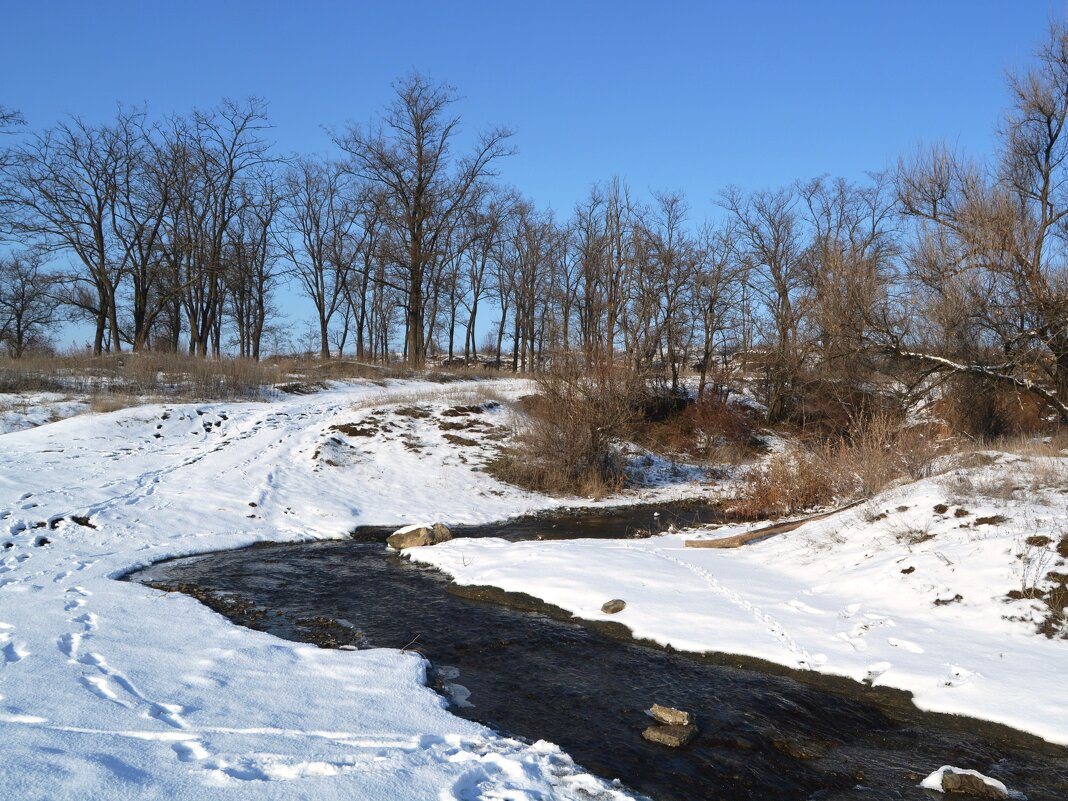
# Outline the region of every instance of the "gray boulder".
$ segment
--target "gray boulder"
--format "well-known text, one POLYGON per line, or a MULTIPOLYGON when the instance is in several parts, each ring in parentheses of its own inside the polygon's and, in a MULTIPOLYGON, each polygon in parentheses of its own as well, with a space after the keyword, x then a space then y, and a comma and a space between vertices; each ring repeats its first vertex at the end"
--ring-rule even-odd
POLYGON ((606 614, 615 614, 623 610, 626 606, 626 602, 621 599, 613 599, 604 603, 601 608, 601 611, 606 614))
POLYGON ((453 539, 451 533, 447 526, 441 523, 411 525, 398 529, 387 538, 387 545, 397 550, 414 547, 431 546, 453 539))
POLYGON ((998 799, 1006 799, 1010 796, 998 785, 972 773, 960 772, 948 770, 942 775, 942 790, 948 794, 963 794, 975 798, 998 799))
POLYGON ((651 725, 642 732, 642 737, 649 741, 674 748, 682 747, 692 740, 697 735, 697 727, 693 725, 676 726, 672 725, 651 725))
POLYGON ((687 726, 695 723, 692 713, 674 708, 664 706, 654 703, 648 713, 659 723, 671 726, 687 726))

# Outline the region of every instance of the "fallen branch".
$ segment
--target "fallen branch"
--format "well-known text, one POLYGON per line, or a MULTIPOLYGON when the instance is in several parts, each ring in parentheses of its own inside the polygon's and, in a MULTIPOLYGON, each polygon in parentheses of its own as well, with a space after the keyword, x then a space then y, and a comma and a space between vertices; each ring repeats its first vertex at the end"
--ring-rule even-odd
POLYGON ((684 546, 696 548, 719 548, 723 549, 740 547, 754 541, 792 531, 807 523, 824 519, 857 506, 864 503, 866 499, 862 499, 834 510, 794 520, 774 524, 729 537, 714 539, 686 540, 684 546))

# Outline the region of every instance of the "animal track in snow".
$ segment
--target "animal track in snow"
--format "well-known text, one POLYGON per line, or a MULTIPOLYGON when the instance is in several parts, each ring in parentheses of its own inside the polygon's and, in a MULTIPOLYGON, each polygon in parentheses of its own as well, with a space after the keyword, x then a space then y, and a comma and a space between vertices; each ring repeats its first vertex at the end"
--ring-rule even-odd
POLYGON ((0 650, 0 657, 5 665, 15 664, 21 661, 31 654, 23 643, 15 641, 7 641, 0 650))
POLYGON ((190 740, 176 742, 171 746, 180 761, 185 762, 191 762, 203 760, 209 757, 210 753, 206 750, 198 740, 190 740))
POLYGON ((972 678, 982 678, 982 674, 967 669, 956 665, 948 664, 949 671, 946 677, 942 681, 942 685, 948 687, 955 687, 962 686, 969 683, 972 678))
POLYGON ((898 638, 888 638, 887 643, 893 647, 897 647, 915 654, 920 654, 924 653, 924 649, 917 644, 910 641, 898 638))
POLYGON ((797 611, 813 615, 824 615, 823 611, 809 605, 797 599, 794 599, 786 603, 787 606, 797 611))

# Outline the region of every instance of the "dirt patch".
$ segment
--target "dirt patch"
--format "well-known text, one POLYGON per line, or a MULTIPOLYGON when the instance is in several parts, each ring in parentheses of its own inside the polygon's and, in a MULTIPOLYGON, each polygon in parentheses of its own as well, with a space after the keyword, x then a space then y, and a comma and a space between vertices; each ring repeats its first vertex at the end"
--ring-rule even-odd
POLYGON ((287 394, 298 395, 311 395, 327 389, 327 383, 319 381, 300 381, 279 385, 276 389, 287 394))
POLYGON ((994 515, 986 517, 976 518, 973 525, 976 527, 984 525, 999 525, 1008 521, 1008 518, 1002 515, 994 515))
POLYGON ((475 429, 480 427, 479 421, 473 420, 467 420, 463 421, 440 421, 438 424, 439 429, 443 431, 454 431, 475 429))
POLYGON ((1044 590, 1036 586, 1020 590, 1012 590, 1005 595, 1010 600, 1036 600, 1045 605, 1044 617, 1037 627, 1037 632, 1050 639, 1059 638, 1068 639, 1068 587, 1068 574, 1050 570, 1044 579, 1052 586, 1044 590))
POLYGON ((378 433, 378 429, 369 425, 363 425, 354 423, 332 425, 329 429, 331 431, 336 431, 347 436, 360 437, 373 437, 378 433))
POLYGON ((414 406, 406 406, 395 410, 395 415, 417 419, 423 419, 430 418, 432 414, 430 409, 426 407, 414 406))
POLYGON ((454 445, 465 447, 479 447, 480 443, 475 440, 448 433, 443 434, 445 440, 454 445))
POLYGON ((482 404, 472 405, 459 405, 445 410, 440 414, 444 417, 464 417, 481 413, 498 408, 500 404, 495 401, 490 401, 482 404))

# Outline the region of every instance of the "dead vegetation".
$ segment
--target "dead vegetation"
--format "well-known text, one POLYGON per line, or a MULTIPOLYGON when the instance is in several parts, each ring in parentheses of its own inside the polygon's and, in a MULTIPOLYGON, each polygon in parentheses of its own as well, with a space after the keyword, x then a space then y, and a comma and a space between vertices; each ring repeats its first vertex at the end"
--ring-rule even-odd
POLYGON ((941 447, 924 429, 902 427, 901 421, 881 412, 860 421, 852 431, 826 439, 799 443, 787 450, 772 456, 762 468, 750 472, 741 491, 730 509, 743 520, 780 516, 835 503, 844 503, 872 496, 896 481, 928 476, 941 447))
POLYGON ((56 392, 91 396, 101 409, 113 401, 117 408, 143 402, 147 398, 194 401, 263 399, 275 391, 293 394, 313 394, 326 388, 329 381, 360 380, 384 381, 390 379, 416 378, 440 384, 486 378, 483 373, 456 367, 419 373, 406 368, 370 364, 347 359, 322 360, 313 358, 281 357, 259 361, 227 357, 205 359, 184 354, 142 352, 100 355, 28 355, 18 359, 0 359, 0 393, 56 392))
POLYGON ((759 420, 756 411, 746 404, 726 402, 718 395, 709 392, 702 398, 692 401, 675 398, 673 403, 651 404, 636 427, 636 441, 654 452, 678 455, 707 463, 736 465, 766 450, 763 440, 758 434, 759 420))
POLYGON ((500 480, 534 490, 557 494, 577 492, 594 498, 616 491, 624 485, 625 465, 617 443, 633 436, 647 392, 645 380, 629 370, 609 367, 589 370, 574 362, 569 362, 537 377, 538 395, 522 399, 518 405, 525 415, 510 444, 488 466, 489 471, 500 480))

